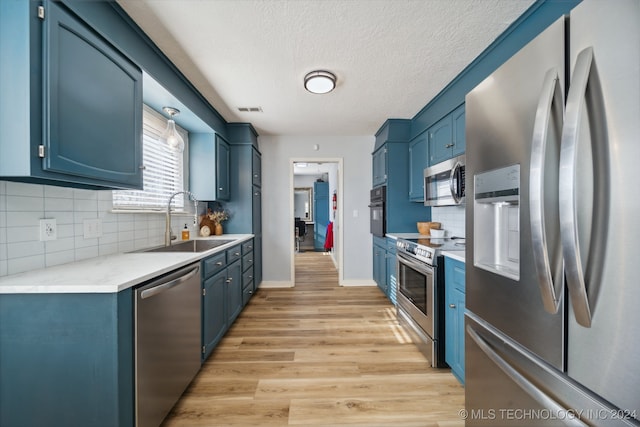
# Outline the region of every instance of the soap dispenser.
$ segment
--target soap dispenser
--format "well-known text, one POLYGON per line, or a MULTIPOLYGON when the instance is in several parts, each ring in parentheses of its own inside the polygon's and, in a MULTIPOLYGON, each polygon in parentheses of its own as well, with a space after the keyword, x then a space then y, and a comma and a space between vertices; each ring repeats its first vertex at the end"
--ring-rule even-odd
POLYGON ((186 223, 185 222, 184 228, 182 231, 182 240, 189 240, 189 235, 190 233, 186 223))

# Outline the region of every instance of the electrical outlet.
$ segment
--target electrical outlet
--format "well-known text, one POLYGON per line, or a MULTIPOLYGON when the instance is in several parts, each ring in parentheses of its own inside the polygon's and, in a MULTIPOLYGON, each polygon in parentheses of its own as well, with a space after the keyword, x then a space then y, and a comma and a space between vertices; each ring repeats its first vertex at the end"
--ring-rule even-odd
POLYGON ((84 219, 83 222, 84 233, 83 234, 84 239, 94 238, 98 238, 102 236, 102 232, 101 221, 100 219, 84 219))
POLYGON ((50 218, 52 219, 42 219, 39 221, 40 225, 40 241, 51 241, 57 239, 57 228, 56 219, 50 218))

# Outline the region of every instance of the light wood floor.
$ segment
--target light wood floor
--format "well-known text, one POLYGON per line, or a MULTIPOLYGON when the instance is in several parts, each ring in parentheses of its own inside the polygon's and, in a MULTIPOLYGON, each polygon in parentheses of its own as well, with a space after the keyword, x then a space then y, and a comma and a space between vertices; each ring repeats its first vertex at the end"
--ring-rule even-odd
POLYGON ((162 427, 221 426, 280 426, 295 425, 318 426, 393 426, 460 427, 464 425, 458 414, 464 406, 464 389, 447 370, 429 368, 428 363, 396 321, 394 308, 377 287, 337 287, 337 274, 330 257, 316 252, 302 252, 296 256, 296 287, 289 289, 259 289, 166 420, 162 427))

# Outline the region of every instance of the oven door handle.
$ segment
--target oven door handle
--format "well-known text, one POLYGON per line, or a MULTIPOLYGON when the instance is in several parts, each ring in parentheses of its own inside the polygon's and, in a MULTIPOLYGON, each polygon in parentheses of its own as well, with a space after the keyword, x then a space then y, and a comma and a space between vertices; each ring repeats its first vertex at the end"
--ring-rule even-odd
POLYGON ((417 271, 433 275, 433 268, 427 264, 410 258, 407 256, 399 252, 397 255, 397 261, 408 266, 409 267, 417 271))

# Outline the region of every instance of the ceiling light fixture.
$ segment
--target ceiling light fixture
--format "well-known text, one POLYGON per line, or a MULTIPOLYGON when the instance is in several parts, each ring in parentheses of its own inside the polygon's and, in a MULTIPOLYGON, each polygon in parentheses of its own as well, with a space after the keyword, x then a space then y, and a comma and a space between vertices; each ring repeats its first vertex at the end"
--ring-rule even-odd
POLYGON ((179 114, 180 112, 178 109, 170 107, 163 107, 163 111, 168 114, 169 114, 170 118, 167 122, 167 126, 161 137, 165 140, 170 149, 178 153, 182 153, 184 149, 184 140, 178 132, 175 126, 175 122, 173 119, 174 116, 179 114))
POLYGON ((318 71, 313 71, 307 74, 304 79, 304 86, 306 90, 312 93, 317 94, 323 94, 331 92, 336 86, 337 77, 332 73, 327 71, 321 70, 316 70, 318 71))

